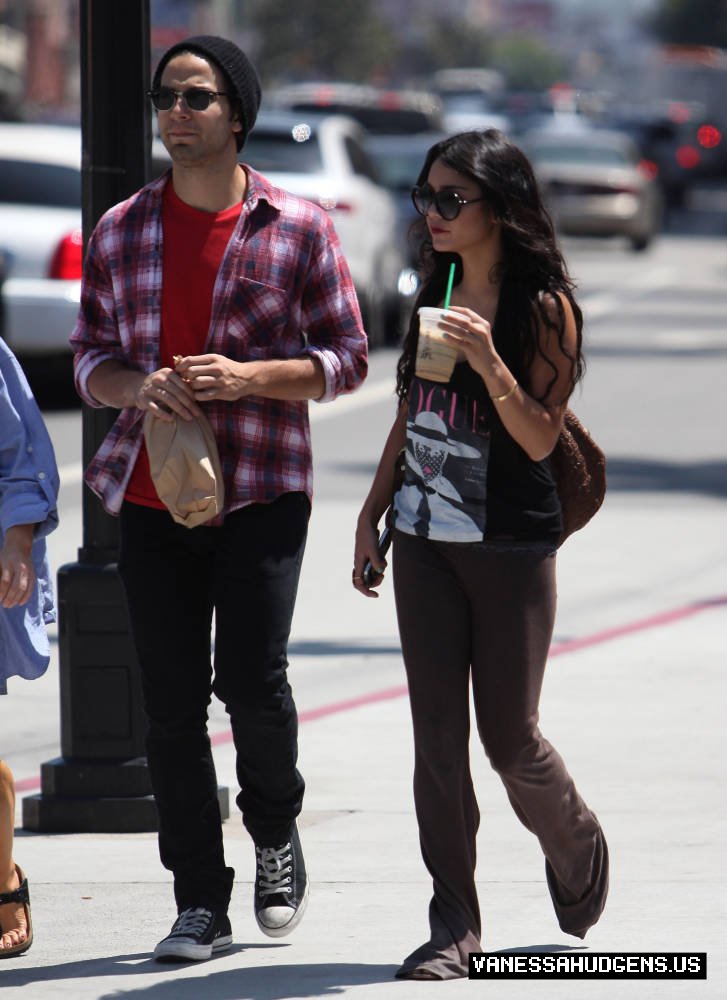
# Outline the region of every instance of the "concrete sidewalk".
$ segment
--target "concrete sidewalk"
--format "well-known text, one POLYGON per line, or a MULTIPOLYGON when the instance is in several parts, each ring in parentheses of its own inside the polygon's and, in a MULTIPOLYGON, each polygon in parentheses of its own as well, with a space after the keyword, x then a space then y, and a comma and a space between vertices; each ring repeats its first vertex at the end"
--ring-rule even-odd
MULTIPOLYGON (((727 512, 716 501, 690 505, 690 546, 664 545, 665 538, 682 538, 679 504, 643 494, 638 501, 617 498, 560 556, 560 607, 557 634, 542 701, 541 727, 566 760, 580 791, 601 820, 609 843, 612 871, 610 897, 602 920, 583 943, 560 932, 550 906, 539 845, 518 823, 476 740, 472 746, 473 772, 482 814, 478 875, 486 951, 708 952, 708 980, 587 980, 414 983, 391 980, 400 959, 425 939, 430 884, 420 857, 411 797, 412 742, 389 586, 382 600, 368 603, 344 590, 340 570, 350 566, 352 507, 323 502, 314 517, 294 636, 292 677, 302 718, 300 763, 308 788, 300 829, 313 888, 308 913, 292 937, 276 941, 259 934, 252 912, 253 850, 236 814, 224 825, 228 859, 237 871, 231 914, 235 943, 232 950, 206 963, 172 966, 151 962, 150 951, 174 919, 170 879, 158 862, 155 835, 17 835, 16 855, 30 879, 36 942, 26 956, 0 963, 0 985, 7 1000, 144 998, 148 1000, 274 1000, 327 997, 416 999, 422 996, 524 998, 693 998, 727 996, 727 965, 723 940, 725 921, 724 701, 727 623, 727 512), (325 699, 302 679, 324 657, 331 677, 325 699), (339 678, 349 676, 358 705, 346 707, 339 678)), ((220 782, 236 790, 232 744, 221 740, 215 750, 220 782)), ((211 730, 222 733, 221 716, 214 715, 211 730)))

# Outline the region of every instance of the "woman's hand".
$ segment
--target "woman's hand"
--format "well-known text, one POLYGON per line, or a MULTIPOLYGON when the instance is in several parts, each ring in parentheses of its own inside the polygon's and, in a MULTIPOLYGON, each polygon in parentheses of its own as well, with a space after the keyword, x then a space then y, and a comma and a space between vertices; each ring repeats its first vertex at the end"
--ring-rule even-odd
POLYGON ((389 432, 372 485, 359 514, 356 526, 352 585, 366 597, 379 597, 373 588, 381 585, 387 565, 378 548, 378 525, 392 501, 395 477, 395 463, 401 464, 400 454, 406 442, 407 403, 401 402, 395 420, 389 432), (368 560, 378 573, 369 587, 363 582, 363 571, 368 560))
POLYGON ((467 307, 451 306, 448 311, 458 314, 456 319, 442 319, 440 325, 447 339, 456 344, 471 367, 484 379, 486 371, 491 371, 493 362, 497 357, 492 338, 491 324, 477 313, 467 307))
POLYGON ((381 556, 378 547, 378 529, 367 519, 359 519, 355 537, 354 564, 352 572, 352 585, 361 593, 368 597, 378 598, 378 594, 373 588, 378 587, 384 579, 384 574, 388 564, 385 558, 381 556), (377 574, 369 587, 363 582, 363 570, 369 559, 377 574))
POLYGON ((27 603, 32 593, 36 579, 32 561, 32 546, 35 524, 13 526, 7 530, 0 554, 0 605, 5 608, 10 608, 27 603))

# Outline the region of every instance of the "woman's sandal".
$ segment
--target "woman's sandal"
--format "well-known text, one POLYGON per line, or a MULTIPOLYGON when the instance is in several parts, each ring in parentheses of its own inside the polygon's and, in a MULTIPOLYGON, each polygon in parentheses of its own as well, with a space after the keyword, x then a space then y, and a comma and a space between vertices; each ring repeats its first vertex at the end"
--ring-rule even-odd
POLYGON ((24 908, 27 932, 27 936, 25 940, 8 948, 0 948, 0 959, 8 958, 22 954, 31 947, 33 940, 33 933, 30 909, 30 902, 28 882, 21 868, 16 864, 15 868, 20 883, 18 888, 10 892, 0 893, 0 905, 12 903, 21 903, 24 908))

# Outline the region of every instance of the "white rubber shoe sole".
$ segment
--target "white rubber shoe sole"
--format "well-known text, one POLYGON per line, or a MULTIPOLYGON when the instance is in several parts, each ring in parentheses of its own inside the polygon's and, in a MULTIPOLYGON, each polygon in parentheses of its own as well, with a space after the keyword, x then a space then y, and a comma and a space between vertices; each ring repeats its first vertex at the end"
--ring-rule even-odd
MULTIPOLYGON (((256 920, 261 931, 268 936, 273 937, 282 937, 292 932, 300 922, 307 907, 309 896, 310 882, 307 881, 304 896, 297 908, 286 922, 279 925, 274 925, 270 926, 262 922, 259 915, 256 913, 256 920)), ((291 907, 273 907, 269 910, 280 911, 280 915, 284 917, 286 913, 291 913, 291 907)))

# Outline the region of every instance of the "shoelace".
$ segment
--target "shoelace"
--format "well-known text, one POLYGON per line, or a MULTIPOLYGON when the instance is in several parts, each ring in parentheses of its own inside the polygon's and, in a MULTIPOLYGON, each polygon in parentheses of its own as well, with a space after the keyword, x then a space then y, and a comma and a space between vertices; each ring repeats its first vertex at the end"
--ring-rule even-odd
POLYGON ((266 896, 277 893, 291 894, 292 851, 291 844, 287 844, 280 848, 255 848, 258 856, 258 891, 260 896, 266 896))
POLYGON ((189 936, 193 937, 202 936, 207 929, 212 918, 212 913, 204 908, 190 908, 182 912, 175 922, 169 936, 172 937, 185 937, 189 936))

